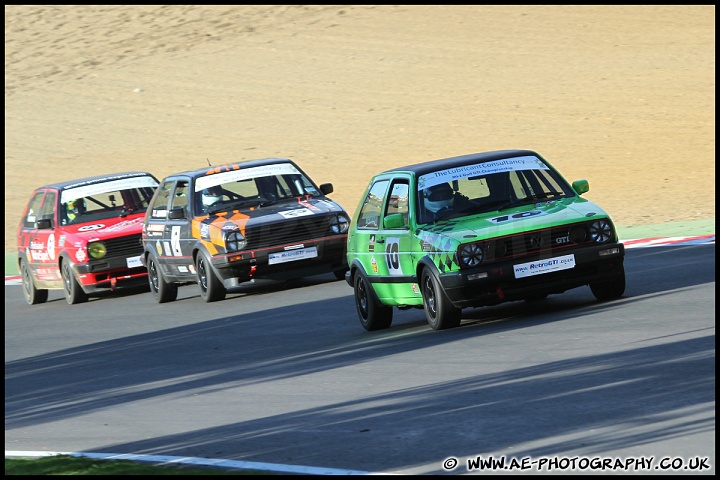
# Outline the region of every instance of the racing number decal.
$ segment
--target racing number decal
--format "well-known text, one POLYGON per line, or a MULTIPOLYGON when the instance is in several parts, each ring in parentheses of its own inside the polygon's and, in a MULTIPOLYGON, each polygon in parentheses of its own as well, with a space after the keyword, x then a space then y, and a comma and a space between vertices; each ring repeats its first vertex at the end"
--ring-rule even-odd
POLYGON ((388 269, 388 273, 391 275, 401 275, 402 271, 400 263, 399 252, 399 237, 392 237, 386 239, 386 245, 385 256, 388 269))
POLYGON ((54 234, 51 233, 48 238, 47 246, 48 260, 53 261, 55 258, 55 241, 54 234))
POLYGON ((171 239, 172 254, 175 256, 182 256, 182 253, 180 245, 180 236, 181 226, 172 226, 171 239))
POLYGON ((498 223, 525 218, 538 215, 544 215, 545 213, 541 211, 535 210, 531 210, 533 211, 522 212, 511 215, 505 215, 493 218, 488 220, 494 223, 498 223))

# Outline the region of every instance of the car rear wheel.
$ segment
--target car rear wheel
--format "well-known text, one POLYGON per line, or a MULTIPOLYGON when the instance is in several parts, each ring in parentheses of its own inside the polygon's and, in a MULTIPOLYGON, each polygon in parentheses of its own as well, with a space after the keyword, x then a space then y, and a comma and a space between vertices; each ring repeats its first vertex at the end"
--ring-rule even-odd
POLYGON ((202 298, 206 302, 212 302, 222 300, 226 297, 226 290, 221 281, 217 278, 212 269, 210 262, 203 252, 199 252, 196 261, 196 270, 202 298))
POLYGON ((61 272, 64 288, 64 292, 67 303, 71 305, 76 304, 83 303, 88 300, 88 295, 85 293, 74 275, 70 261, 62 259, 61 272))
POLYGON ((21 263, 20 269, 22 281, 23 291, 26 301, 30 305, 32 305, 46 302, 48 298, 48 289, 39 289, 35 288, 32 272, 24 259, 21 263))
POLYGON ((164 303, 176 300, 178 292, 177 284, 173 283, 168 283, 163 276, 155 254, 150 254, 148 258, 148 281, 150 289, 157 303, 164 303))
POLYGON ((624 266, 623 266, 617 276, 610 280, 592 283, 589 285, 592 292, 598 301, 605 301, 621 297, 624 293, 626 285, 624 266))
POLYGON ((445 293, 439 281, 434 273, 429 268, 425 268, 422 273, 421 282, 422 287, 421 289, 426 317, 428 323, 433 330, 440 330, 457 327, 461 322, 461 310, 453 305, 445 293))
POLYGON ((359 271, 355 273, 354 284, 354 292, 355 302, 359 320, 363 327, 368 331, 374 331, 389 328, 392 322, 393 311, 391 307, 384 306, 377 300, 371 286, 364 275, 359 271))

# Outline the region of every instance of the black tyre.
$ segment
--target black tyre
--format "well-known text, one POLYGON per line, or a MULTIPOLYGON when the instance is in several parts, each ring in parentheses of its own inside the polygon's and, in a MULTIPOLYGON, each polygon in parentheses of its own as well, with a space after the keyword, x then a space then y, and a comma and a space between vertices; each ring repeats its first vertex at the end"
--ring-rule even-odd
POLYGON ((162 272, 155 255, 151 253, 148 258, 147 264, 148 274, 148 279, 149 287, 157 303, 164 303, 174 301, 177 299, 178 287, 176 283, 168 283, 163 277, 162 272))
POLYGON ((600 301, 612 300, 620 297, 624 294, 626 286, 625 272, 623 265, 619 274, 611 280, 600 282, 596 282, 589 285, 592 292, 596 299, 600 301))
POLYGON ((370 284, 362 273, 357 271, 353 280, 355 302, 359 320, 362 326, 368 331, 375 331, 389 328, 392 322, 393 311, 392 307, 382 305, 376 298, 370 284))
POLYGON ((35 288, 32 272, 26 262, 23 259, 20 266, 20 271, 22 279, 23 292, 27 303, 31 305, 47 302, 48 297, 48 289, 39 289, 35 288))
POLYGON ((210 262, 203 252, 199 252, 196 261, 196 270, 202 298, 206 302, 212 302, 222 300, 226 297, 226 290, 220 279, 217 278, 212 269, 210 262))
POLYGON ((88 296, 83 290, 76 278, 75 278, 70 261, 66 259, 62 259, 61 268, 61 272, 64 288, 64 293, 67 303, 71 305, 87 302, 88 296))
POLYGON ((453 305, 445 293, 439 281, 433 272, 429 268, 425 268, 422 273, 421 286, 421 290, 427 321, 431 328, 435 330, 442 330, 456 327, 460 325, 461 321, 461 310, 453 305))

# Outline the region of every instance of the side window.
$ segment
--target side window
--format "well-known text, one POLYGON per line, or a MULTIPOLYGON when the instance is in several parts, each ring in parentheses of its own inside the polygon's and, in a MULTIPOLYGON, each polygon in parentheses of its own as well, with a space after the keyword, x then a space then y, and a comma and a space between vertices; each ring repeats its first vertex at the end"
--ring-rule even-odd
POLYGON ((153 219, 167 219, 167 212, 171 194, 174 185, 174 181, 167 181, 160 186, 158 193, 151 207, 151 213, 150 217, 153 219))
POLYGON ((23 228, 35 228, 35 225, 40 213, 40 208, 43 197, 45 193, 44 191, 40 191, 35 194, 30 201, 28 207, 27 211, 23 220, 23 228))
POLYGON ((394 181, 391 187, 389 199, 387 206, 386 215, 397 214, 402 214, 407 222, 409 207, 408 201, 409 187, 408 181, 404 179, 394 181))
POLYGON ((359 213, 357 224, 357 229, 372 230, 378 230, 380 216, 386 193, 388 188, 389 180, 381 180, 372 185, 364 201, 359 213))
POLYGON ((187 180, 181 180, 183 181, 178 181, 175 190, 172 203, 172 208, 179 207, 185 207, 186 216, 188 214, 187 207, 188 201, 188 197, 189 185, 187 180))
POLYGON ((56 205, 57 197, 57 193, 53 191, 52 192, 48 191, 46 195, 40 209, 40 214, 39 218, 44 219, 50 219, 54 220, 55 216, 56 205))

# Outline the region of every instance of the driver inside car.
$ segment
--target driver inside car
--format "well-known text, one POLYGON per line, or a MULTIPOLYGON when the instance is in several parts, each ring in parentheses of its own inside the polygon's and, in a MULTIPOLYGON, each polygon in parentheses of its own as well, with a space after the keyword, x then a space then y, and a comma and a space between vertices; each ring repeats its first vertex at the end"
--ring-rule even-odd
POLYGON ((223 190, 221 186, 217 185, 217 186, 210 187, 202 191, 202 201, 203 207, 207 208, 223 200, 223 190))
POLYGON ((444 209, 452 209, 454 201, 454 192, 449 183, 442 183, 423 190, 424 201, 425 209, 427 210, 426 217, 428 220, 432 220, 438 212, 444 209))
POLYGON ((65 209, 68 222, 73 222, 78 216, 83 214, 85 210, 85 203, 83 199, 75 199, 68 201, 65 205, 65 209))

